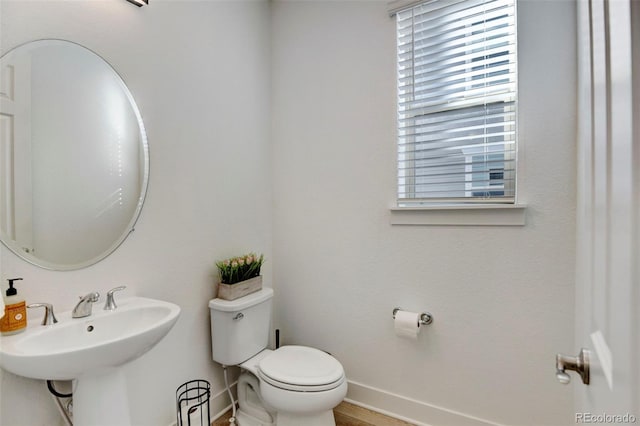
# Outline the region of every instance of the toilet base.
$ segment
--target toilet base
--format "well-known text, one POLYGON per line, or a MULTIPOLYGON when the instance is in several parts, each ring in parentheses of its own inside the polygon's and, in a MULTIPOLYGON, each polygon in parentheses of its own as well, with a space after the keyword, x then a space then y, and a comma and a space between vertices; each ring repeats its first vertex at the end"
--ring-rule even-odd
POLYGON ((259 392, 260 386, 258 378, 248 371, 243 371, 238 380, 238 409, 236 413, 236 425, 242 426, 335 426, 335 421, 332 409, 321 412, 298 414, 294 413, 276 412, 264 402, 259 392))
POLYGON ((241 409, 237 412, 236 419, 236 425, 241 426, 302 426, 335 426, 335 421, 333 411, 329 411, 309 416, 310 415, 301 416, 294 414, 281 413, 277 414, 275 423, 268 423, 254 417, 246 413, 241 409))
POLYGON ((237 386, 238 392, 238 409, 236 415, 237 424, 240 426, 276 426, 275 420, 276 416, 272 410, 267 410, 263 401, 259 393, 259 380, 252 374, 244 371, 239 377, 237 386))
POLYGON ((239 410, 236 415, 236 425, 239 426, 275 426, 275 423, 267 423, 263 422, 258 419, 247 414, 241 410, 239 410))
POLYGON ((332 409, 324 412, 318 413, 312 415, 306 414, 303 416, 292 413, 283 413, 281 412, 277 414, 276 426, 298 426, 302 425, 307 426, 335 426, 335 420, 332 409))

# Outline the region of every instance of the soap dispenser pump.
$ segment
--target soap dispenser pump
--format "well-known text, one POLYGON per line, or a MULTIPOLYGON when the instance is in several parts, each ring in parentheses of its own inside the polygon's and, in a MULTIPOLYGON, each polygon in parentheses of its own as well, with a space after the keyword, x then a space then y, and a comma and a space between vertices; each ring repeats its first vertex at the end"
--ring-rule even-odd
POLYGON ((23 279, 21 278, 15 278, 11 279, 8 279, 9 287, 6 291, 4 299, 5 309, 4 315, 0 320, 0 333, 3 335, 7 335, 16 334, 25 330, 27 323, 26 304, 24 298, 18 295, 17 289, 14 288, 14 282, 23 279))

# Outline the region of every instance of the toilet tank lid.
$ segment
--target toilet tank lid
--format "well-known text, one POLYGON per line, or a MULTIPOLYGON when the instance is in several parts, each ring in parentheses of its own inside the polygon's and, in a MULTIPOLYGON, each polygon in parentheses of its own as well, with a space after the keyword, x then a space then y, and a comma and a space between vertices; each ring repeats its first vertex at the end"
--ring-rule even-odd
POLYGON ((263 302, 269 299, 273 296, 273 289, 264 286, 261 290, 247 295, 231 301, 217 298, 209 301, 209 308, 214 310, 226 312, 232 312, 242 310, 263 302))

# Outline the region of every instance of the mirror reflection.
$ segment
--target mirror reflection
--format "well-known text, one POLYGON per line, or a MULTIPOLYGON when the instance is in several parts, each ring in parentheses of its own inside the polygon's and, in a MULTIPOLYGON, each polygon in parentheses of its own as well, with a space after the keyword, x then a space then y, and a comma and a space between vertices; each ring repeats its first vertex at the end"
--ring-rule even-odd
POLYGON ((45 268, 61 270, 81 268, 97 262, 115 250, 131 231, 142 206, 148 180, 148 152, 143 122, 133 98, 122 80, 109 64, 93 52, 77 44, 59 40, 41 40, 22 45, 10 51, 0 59, 0 175, 2 182, 0 189, 0 227, 2 242, 14 252, 26 260, 45 268))

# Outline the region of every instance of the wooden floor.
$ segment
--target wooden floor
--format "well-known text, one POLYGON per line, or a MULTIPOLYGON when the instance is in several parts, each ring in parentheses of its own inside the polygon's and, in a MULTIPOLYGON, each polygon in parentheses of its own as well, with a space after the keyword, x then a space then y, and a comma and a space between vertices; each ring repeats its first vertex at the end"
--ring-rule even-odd
POLYGON ((393 418, 392 418, 376 412, 351 404, 343 402, 333 410, 337 426, 410 426, 413 424, 393 418))
MULTIPOLYGON (((385 416, 381 414, 343 401, 339 406, 334 409, 334 414, 337 426, 410 426, 413 424, 385 416)), ((228 421, 231 416, 230 411, 212 423, 212 426, 228 426, 228 421)))

